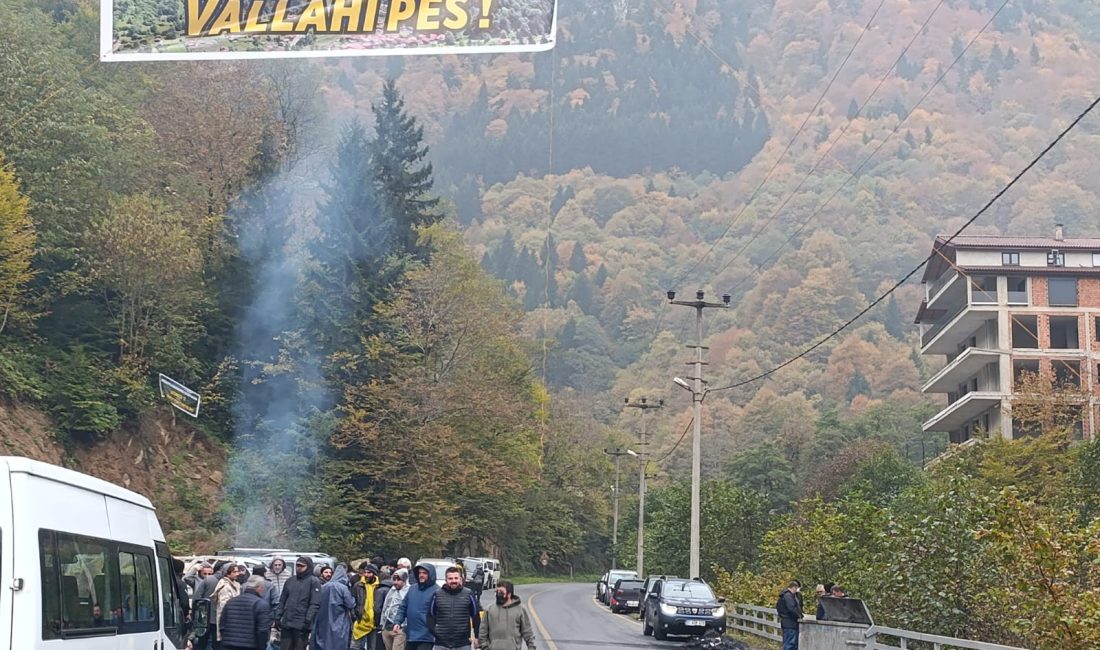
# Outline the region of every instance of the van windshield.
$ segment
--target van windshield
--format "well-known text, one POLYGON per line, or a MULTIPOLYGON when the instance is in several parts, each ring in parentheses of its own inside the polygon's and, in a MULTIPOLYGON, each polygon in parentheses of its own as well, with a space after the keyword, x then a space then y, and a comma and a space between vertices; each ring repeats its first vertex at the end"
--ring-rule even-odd
POLYGON ((713 593, 709 587, 703 583, 691 581, 685 581, 683 582, 673 582, 669 583, 664 591, 665 595, 674 598, 709 599, 714 599, 713 593))

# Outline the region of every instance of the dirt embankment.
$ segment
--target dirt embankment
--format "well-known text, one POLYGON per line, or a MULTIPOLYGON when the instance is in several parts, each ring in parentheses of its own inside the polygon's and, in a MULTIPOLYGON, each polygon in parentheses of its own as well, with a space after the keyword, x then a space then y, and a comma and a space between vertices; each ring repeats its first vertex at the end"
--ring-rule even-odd
POLYGON ((171 412, 162 412, 145 420, 136 428, 121 430, 94 444, 61 443, 49 418, 35 409, 0 398, 0 455, 23 456, 71 468, 103 479, 147 496, 154 504, 170 545, 175 552, 210 552, 223 542, 213 526, 222 492, 223 476, 228 450, 224 444, 188 427, 186 422, 173 418, 171 412))

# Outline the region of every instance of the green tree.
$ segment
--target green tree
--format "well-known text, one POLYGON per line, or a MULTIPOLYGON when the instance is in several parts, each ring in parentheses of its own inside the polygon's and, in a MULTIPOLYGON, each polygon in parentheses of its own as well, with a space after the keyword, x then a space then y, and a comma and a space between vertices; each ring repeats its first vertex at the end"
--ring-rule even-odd
POLYGON ((33 226, 28 215, 28 199, 20 194, 17 181, 11 167, 5 164, 0 154, 0 335, 9 323, 20 323, 29 321, 31 316, 28 306, 29 301, 26 292, 26 286, 34 276, 31 266, 36 240, 33 226))
POLYGON ((161 343, 188 344, 190 337, 178 340, 179 332, 190 332, 192 338, 197 330, 195 318, 198 278, 202 268, 202 257, 187 226, 170 206, 160 199, 146 195, 137 195, 114 202, 110 210, 98 219, 87 235, 85 265, 90 281, 116 323, 118 357, 128 362, 143 364, 151 347, 161 343))
POLYGON ((786 509, 799 493, 795 478, 794 469, 790 462, 776 446, 768 443, 758 445, 733 457, 728 464, 728 471, 734 483, 740 487, 763 494, 771 509, 786 509))
POLYGON ((391 78, 384 83, 382 98, 371 106, 376 120, 375 136, 370 143, 370 166, 380 194, 380 201, 387 217, 394 223, 393 241, 399 251, 423 258, 425 253, 417 248, 417 229, 437 222, 443 217, 438 209, 439 199, 431 194, 433 184, 431 163, 425 162, 429 149, 423 142, 423 127, 418 125, 415 118, 407 113, 404 101, 396 89, 396 82, 391 78))

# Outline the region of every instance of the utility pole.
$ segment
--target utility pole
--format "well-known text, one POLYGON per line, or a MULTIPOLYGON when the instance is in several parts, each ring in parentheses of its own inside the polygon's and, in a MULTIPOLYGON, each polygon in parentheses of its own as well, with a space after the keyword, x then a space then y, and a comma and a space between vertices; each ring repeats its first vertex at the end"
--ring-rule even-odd
POLYGON ((613 487, 613 535, 611 565, 612 570, 616 568, 617 540, 617 534, 619 518, 619 501, 620 491, 619 487, 620 479, 620 457, 626 455, 634 455, 632 451, 628 450, 611 450, 605 449, 604 453, 614 457, 615 463, 615 483, 613 487))
POLYGON ((666 294, 670 304, 691 307, 696 310, 696 345, 687 347, 695 349, 694 373, 692 385, 677 376, 674 380, 676 384, 692 393, 693 410, 692 469, 689 555, 689 578, 700 577, 700 494, 701 472, 701 426, 702 404, 706 394, 705 383, 702 376, 704 350, 709 350, 703 346, 703 311, 707 308, 729 308, 731 299, 729 293, 722 296, 723 303, 706 302, 704 291, 698 289, 695 300, 675 300, 676 292, 670 289, 666 294))
POLYGON ((639 402, 631 403, 629 397, 624 400, 625 407, 641 409, 642 418, 640 435, 639 476, 639 502, 636 559, 636 572, 639 578, 644 578, 644 541, 645 519, 646 475, 646 468, 648 460, 647 446, 646 412, 651 409, 658 409, 663 407, 663 400, 658 400, 657 404, 648 403, 647 397, 641 397, 639 402))

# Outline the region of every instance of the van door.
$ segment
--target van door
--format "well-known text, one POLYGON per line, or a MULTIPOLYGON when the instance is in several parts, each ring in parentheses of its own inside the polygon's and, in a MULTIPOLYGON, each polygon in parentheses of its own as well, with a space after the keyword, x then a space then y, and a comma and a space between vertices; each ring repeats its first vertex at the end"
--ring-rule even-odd
POLYGON ((11 648, 11 632, 13 621, 12 603, 15 589, 13 569, 13 550, 11 496, 10 476, 8 472, 6 463, 0 462, 0 648, 5 649, 11 648))
POLYGON ((161 541, 155 541, 156 557, 159 578, 163 641, 163 647, 167 650, 171 648, 182 649, 186 648, 185 633, 185 623, 181 598, 186 597, 180 594, 177 588, 176 577, 171 557, 167 545, 161 541))

